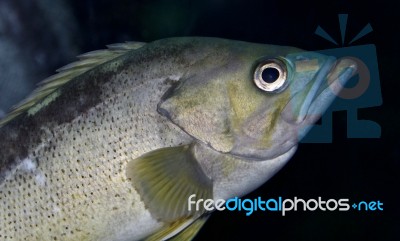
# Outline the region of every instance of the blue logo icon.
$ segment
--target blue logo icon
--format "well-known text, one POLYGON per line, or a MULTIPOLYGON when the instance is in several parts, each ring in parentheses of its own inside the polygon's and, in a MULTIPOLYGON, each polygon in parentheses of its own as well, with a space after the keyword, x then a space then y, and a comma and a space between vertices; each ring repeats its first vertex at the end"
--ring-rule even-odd
MULTIPOLYGON (((375 45, 371 44, 354 46, 345 46, 345 38, 348 14, 339 14, 339 20, 341 36, 341 43, 342 47, 315 51, 322 54, 336 57, 338 59, 345 57, 350 58, 356 61, 358 66, 358 75, 352 77, 329 108, 321 118, 321 125, 314 124, 309 132, 301 142, 304 143, 332 143, 332 112, 337 111, 347 111, 347 138, 380 138, 381 134, 381 128, 379 124, 372 120, 364 120, 358 118, 358 110, 364 108, 374 107, 382 105, 382 99, 380 85, 377 57, 375 45)), ((322 27, 318 26, 315 32, 315 34, 331 42, 336 45, 339 45, 322 27)), ((372 26, 369 23, 347 44, 351 44, 372 31, 372 26)))

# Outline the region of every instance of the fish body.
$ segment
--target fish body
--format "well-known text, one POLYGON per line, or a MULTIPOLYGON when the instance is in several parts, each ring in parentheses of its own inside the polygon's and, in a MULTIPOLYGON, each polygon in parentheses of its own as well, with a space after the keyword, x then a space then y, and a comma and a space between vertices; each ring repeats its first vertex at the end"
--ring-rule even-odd
POLYGON ((192 238, 201 226, 207 213, 203 210, 188 211, 187 198, 196 193, 198 198, 223 199, 244 195, 261 185, 277 172, 294 154, 298 142, 307 131, 307 126, 317 120, 316 115, 310 115, 310 111, 321 114, 335 97, 328 88, 340 90, 337 78, 348 79, 355 64, 348 60, 336 62, 330 57, 304 52, 296 48, 257 44, 213 38, 193 38, 165 39, 146 44, 133 43, 110 46, 110 50, 92 52, 82 56, 80 61, 63 68, 57 76, 49 79, 31 96, 0 123, 0 240, 116 240, 165 239, 175 235, 192 238), (286 75, 282 85, 274 83, 277 71, 280 76, 286 75), (258 85, 263 78, 271 78, 258 85), (277 70, 268 72, 271 67, 277 70))

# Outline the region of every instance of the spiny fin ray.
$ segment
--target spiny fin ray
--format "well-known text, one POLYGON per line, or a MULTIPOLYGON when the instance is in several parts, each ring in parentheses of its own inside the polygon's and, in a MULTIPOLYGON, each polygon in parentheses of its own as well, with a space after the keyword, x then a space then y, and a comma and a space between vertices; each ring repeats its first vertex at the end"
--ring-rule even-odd
POLYGON ((79 60, 63 67, 57 70, 58 73, 45 79, 39 83, 37 89, 32 92, 28 97, 12 108, 12 110, 4 118, 0 120, 0 128, 4 125, 20 115, 27 112, 31 108, 38 104, 49 95, 76 77, 83 74, 97 66, 116 58, 131 50, 140 48, 146 43, 138 42, 125 42, 127 43, 122 43, 107 45, 108 49, 92 51, 78 56, 79 60))

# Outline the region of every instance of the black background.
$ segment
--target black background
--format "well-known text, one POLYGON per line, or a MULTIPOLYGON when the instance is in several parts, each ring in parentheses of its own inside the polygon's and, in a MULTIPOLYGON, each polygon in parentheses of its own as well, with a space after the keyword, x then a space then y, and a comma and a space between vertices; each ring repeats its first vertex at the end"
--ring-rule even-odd
POLYGON ((333 144, 300 144, 298 151, 288 164, 273 178, 258 189, 245 197, 254 198, 260 196, 264 198, 277 197, 291 198, 295 196, 305 199, 321 197, 325 199, 336 198, 348 198, 355 201, 380 201, 384 203, 384 211, 368 212, 359 212, 351 210, 347 212, 292 212, 283 217, 279 213, 256 212, 247 218, 243 212, 215 212, 194 240, 378 240, 400 240, 399 228, 400 224, 399 199, 400 151, 398 112, 399 74, 399 19, 395 18, 400 9, 393 1, 362 2, 348 1, 292 1, 211 0, 179 1, 175 0, 147 1, 133 1, 73 0, 67 2, 77 23, 79 33, 74 38, 81 52, 104 48, 104 45, 128 40, 149 41, 172 36, 212 36, 253 42, 294 46, 308 50, 328 49, 338 47, 313 33, 319 24, 336 40, 340 42, 338 14, 343 13, 349 14, 348 19, 346 43, 354 36, 369 22, 374 31, 354 43, 354 45, 376 44, 383 100, 382 106, 359 110, 359 117, 375 121, 381 126, 382 134, 381 139, 347 139, 346 134, 346 111, 333 113, 333 144))

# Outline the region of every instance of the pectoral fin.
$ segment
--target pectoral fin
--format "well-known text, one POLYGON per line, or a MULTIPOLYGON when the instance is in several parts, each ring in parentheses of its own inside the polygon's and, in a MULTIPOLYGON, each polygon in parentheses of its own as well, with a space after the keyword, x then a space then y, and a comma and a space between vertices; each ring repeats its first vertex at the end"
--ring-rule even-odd
POLYGON ((197 234, 208 219, 209 215, 206 215, 206 216, 199 218, 188 227, 186 228, 178 234, 170 239, 167 240, 171 241, 189 241, 193 239, 197 234))
POLYGON ((199 217, 205 210, 195 210, 194 205, 189 212, 188 203, 188 199, 192 194, 196 194, 195 200, 212 198, 212 182, 205 174, 193 155, 191 145, 184 146, 172 147, 159 149, 145 154, 140 157, 129 162, 127 168, 127 177, 131 180, 133 185, 141 196, 146 206, 153 216, 163 222, 172 223, 185 218, 194 217, 199 217))
POLYGON ((176 241, 189 241, 193 239, 207 220, 211 214, 209 214, 202 216, 195 220, 189 219, 180 220, 165 227, 160 230, 147 238, 143 241, 157 241, 161 240, 176 241))

